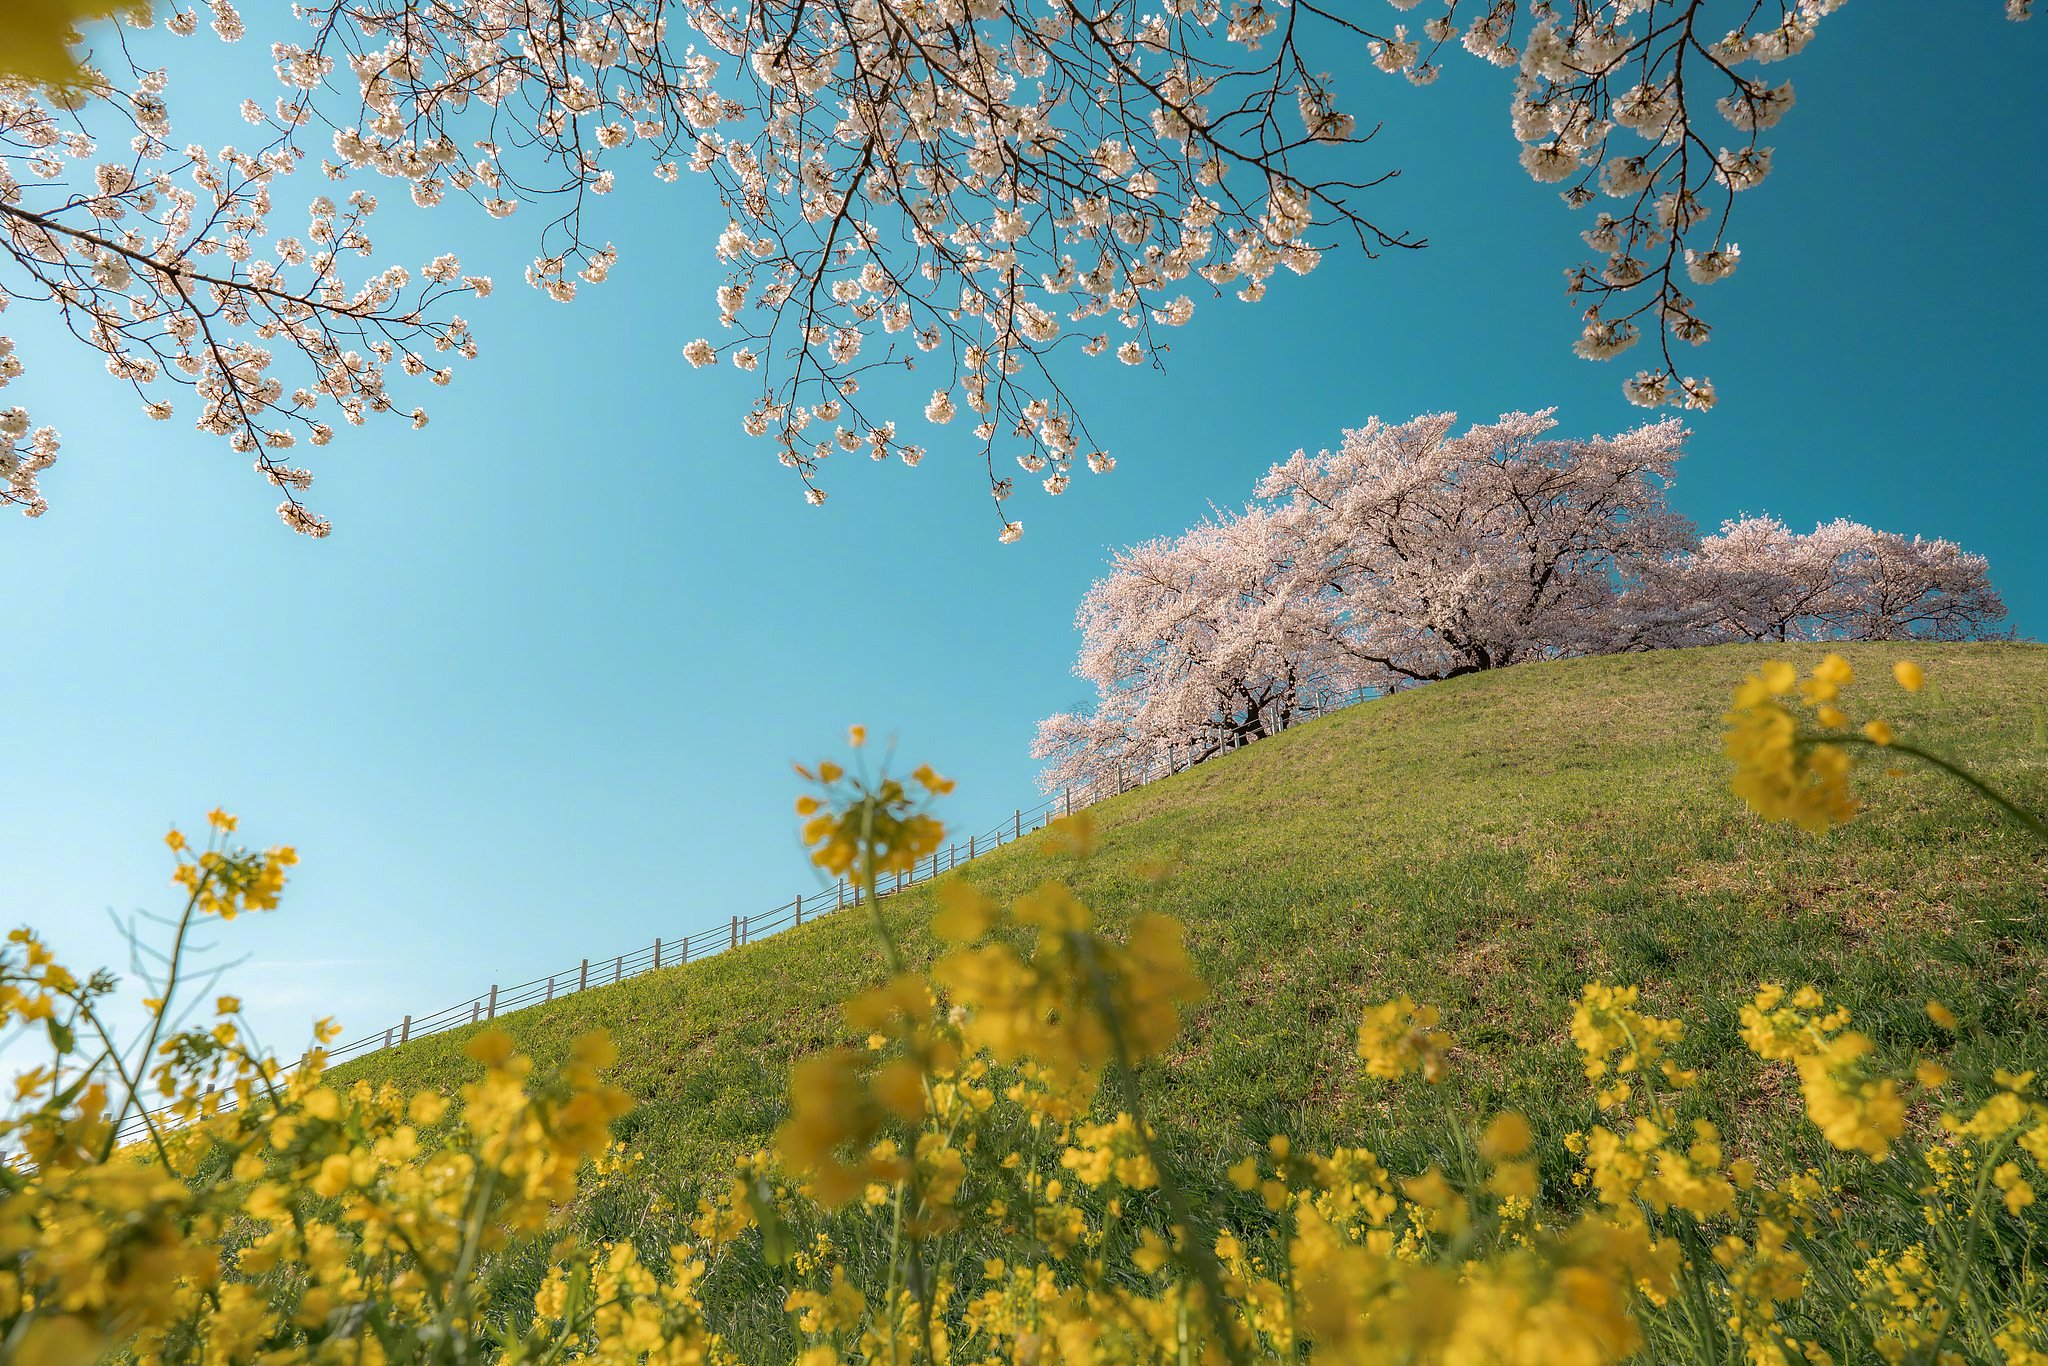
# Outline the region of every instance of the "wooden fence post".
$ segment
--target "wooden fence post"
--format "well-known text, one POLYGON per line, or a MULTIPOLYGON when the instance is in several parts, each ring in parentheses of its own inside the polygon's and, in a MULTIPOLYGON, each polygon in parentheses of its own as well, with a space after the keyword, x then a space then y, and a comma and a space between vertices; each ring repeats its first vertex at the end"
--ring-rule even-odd
POLYGON ((585 958, 582 962, 579 972, 579 992, 587 989, 588 985, 589 959, 585 958))
POLYGON ((551 1002, 553 998, 555 986, 555 977, 551 974, 547 981, 545 1000, 551 1002))
POLYGON ((401 1026, 400 1039, 401 1044, 409 1042, 410 1027, 412 1019, 411 1015, 407 1014, 404 1018, 401 1026))
POLYGON ((480 1018, 482 1009, 482 1001, 476 1001, 472 1003, 472 1024, 477 1023, 480 1018))
POLYGON ((623 955, 618 955, 615 959, 614 984, 618 983, 622 978, 623 955))
POLYGON ((384 1035, 384 1043, 383 1047, 388 1050, 392 1046, 393 1030, 388 1027, 384 1035))
POLYGON ((680 941, 680 962, 685 964, 689 961, 690 943, 689 937, 686 937, 680 941))
POLYGON ((740 917, 736 915, 731 918, 729 944, 729 948, 735 948, 739 946, 740 938, 740 917))
POLYGON ((661 967, 661 955, 662 941, 658 936, 654 941, 653 948, 653 967, 656 971, 661 967))
POLYGON ((1013 839, 1021 839, 1021 810, 1017 810, 1014 814, 1015 827, 1014 828, 1013 839))
POLYGON ((803 907, 802 894, 800 893, 795 896, 794 907, 795 915, 794 922, 795 926, 802 926, 802 921, 803 907))
POLYGON ((486 1019, 494 1019, 495 1015, 499 991, 498 985, 494 984, 490 987, 486 1019))
POLYGON ((1071 791, 1070 787, 1063 789, 1062 795, 1063 805, 1063 814, 1070 817, 1072 813, 1071 791))
POLYGON ((972 861, 976 856, 976 837, 970 834, 968 854, 969 861, 972 861))

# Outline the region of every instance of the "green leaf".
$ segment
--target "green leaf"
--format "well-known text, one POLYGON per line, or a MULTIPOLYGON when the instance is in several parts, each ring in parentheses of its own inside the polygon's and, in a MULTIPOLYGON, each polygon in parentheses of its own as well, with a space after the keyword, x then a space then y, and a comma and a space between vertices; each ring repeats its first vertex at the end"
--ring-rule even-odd
POLYGON ((763 1237, 763 1257, 768 1265, 778 1267, 791 1261, 796 1251, 795 1239, 788 1225, 775 1208, 771 1194, 765 1182, 757 1181, 749 1192, 749 1201, 763 1237))

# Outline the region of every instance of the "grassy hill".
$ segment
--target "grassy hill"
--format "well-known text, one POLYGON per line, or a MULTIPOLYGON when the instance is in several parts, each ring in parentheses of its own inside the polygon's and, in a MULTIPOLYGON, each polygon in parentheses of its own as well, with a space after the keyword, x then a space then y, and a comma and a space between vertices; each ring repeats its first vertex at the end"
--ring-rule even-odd
MULTIPOLYGON (((1554 1136, 1593 1117, 1566 1029, 1572 999, 1589 979, 1643 983, 1646 1009, 1688 1020, 1684 1058, 1701 1066, 1708 1091, 1742 1099, 1730 1146, 1748 1151, 1798 1133, 1782 1078, 1763 1086, 1737 1035, 1735 1009, 1761 979, 1817 983, 1887 1048, 1940 1046, 1921 1006, 1932 995, 1956 1005, 1967 1026, 1958 1053, 2008 1062, 2048 1057, 2048 854, 1950 782, 1928 771, 1858 781, 1871 809, 1821 838, 1761 823, 1729 795, 1718 719, 1742 674, 1774 655, 1810 665, 1820 649, 1730 647, 1536 664, 1434 685, 1320 720, 1098 807, 1102 851, 1085 865, 1048 855, 1033 838, 959 872, 1000 897, 1066 877, 1111 926, 1141 908, 1167 909, 1188 924, 1192 955, 1213 990, 1150 1079, 1172 1146, 1207 1173, 1277 1130, 1314 1145, 1362 1141, 1412 1171, 1424 1155, 1404 1117, 1439 1097, 1385 1089, 1362 1075, 1351 1049, 1361 1007, 1403 992, 1440 1006, 1457 1040, 1452 1101, 1523 1108, 1554 1136), (1140 865, 1164 856, 1179 870, 1162 889, 1144 881, 1140 865)), ((779 1118, 790 1060, 846 1036, 835 1003, 882 975, 864 913, 847 912, 712 959, 523 1011, 499 1021, 545 1068, 591 1026, 610 1028, 623 1053, 616 1076, 642 1103, 618 1128, 686 1190, 766 1138, 779 1118)), ((1907 696, 1888 679, 1895 646, 1844 648, 1864 681, 1850 692, 1857 715, 1884 714, 1903 735, 1964 761, 2035 809, 2048 808, 2048 646, 1995 644, 1911 648, 1933 679, 1925 694, 1907 696)), ((459 1030, 349 1065, 342 1075, 446 1088, 472 1074, 459 1030)), ((913 958, 930 956, 928 888, 883 903, 913 958)))

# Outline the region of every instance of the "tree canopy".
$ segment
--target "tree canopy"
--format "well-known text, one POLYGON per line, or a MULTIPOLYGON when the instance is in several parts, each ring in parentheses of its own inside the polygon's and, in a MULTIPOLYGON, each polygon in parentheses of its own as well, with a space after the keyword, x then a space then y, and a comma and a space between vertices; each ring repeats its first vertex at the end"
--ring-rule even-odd
MULTIPOLYGON (((159 18, 143 0, 40 0, 8 7, 0 37, 0 300, 51 309, 156 418, 181 406, 280 489, 285 523, 324 536, 296 451, 377 416, 425 423, 416 390, 477 349, 460 307, 491 288, 450 250, 402 263, 371 236, 379 189, 392 186, 423 207, 464 198, 494 217, 538 216, 528 283, 565 302, 615 265, 598 202, 624 174, 707 176, 729 219, 715 242, 719 341, 691 340, 685 356, 759 374, 760 392, 740 419, 821 503, 834 453, 916 462, 963 409, 1008 541, 1022 531, 1007 507, 1020 472, 1058 495, 1077 470, 1113 467, 1068 390, 1073 355, 1155 365, 1163 332, 1189 323, 1202 296, 1260 299, 1277 273, 1309 273, 1329 250, 1412 248, 1420 238, 1375 216, 1371 191, 1393 171, 1370 153, 1369 80, 1386 76, 1428 85, 1459 50, 1503 70, 1523 167, 1592 218, 1567 294, 1583 318, 1577 353, 1603 361, 1644 343, 1649 357, 1622 385, 1632 403, 1706 408, 1717 392, 1681 358, 1711 330, 1694 296, 1737 268, 1737 200, 1772 172, 1770 137, 1795 101, 1777 66, 1801 52, 1843 0, 1433 0, 1414 31, 1401 16, 1424 0, 1329 8, 1304 0, 1061 0, 1034 8, 1009 0, 444 0, 338 0, 301 4, 272 47, 278 87, 239 92, 255 145, 212 149, 173 136, 166 71, 133 58, 120 28, 89 24, 82 65, 66 49, 75 24, 120 10, 139 28, 159 18), (920 425, 869 377, 923 358, 934 383, 920 425), (299 171, 335 183, 285 207, 299 171)), ((0 412, 2 500, 41 513, 37 476, 57 458, 58 432, 17 406, 0 412)), ((212 32, 231 42, 245 32, 232 0, 208 0, 212 32)), ((195 34, 200 13, 171 7, 159 17, 172 34, 195 34)), ((12 340, 0 340, 0 384, 22 373, 12 340)), ((2030 0, 2005 0, 2011 19, 2029 18, 2030 0)))

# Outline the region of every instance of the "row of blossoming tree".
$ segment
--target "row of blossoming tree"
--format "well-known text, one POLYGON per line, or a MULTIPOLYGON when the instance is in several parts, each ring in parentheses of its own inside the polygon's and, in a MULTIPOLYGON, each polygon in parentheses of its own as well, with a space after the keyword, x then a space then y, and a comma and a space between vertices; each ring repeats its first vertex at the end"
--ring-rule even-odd
POLYGON ((1558 439, 1548 412, 1511 415, 1455 433, 1454 413, 1353 429, 1335 451, 1296 455, 1270 469, 1242 512, 1216 514, 1185 532, 1122 550, 1084 598, 1076 619, 1084 638, 1075 672, 1096 688, 1095 707, 1041 721, 1034 749, 1048 790, 1171 771, 1276 732, 1361 692, 1382 692, 1530 660, 1734 641, 1960 639, 1992 635, 2006 612, 1983 559, 1946 540, 1921 540, 1839 519, 1802 535, 1769 516, 1744 517, 1703 538, 1665 500, 1687 431, 1672 418, 1608 438, 1558 439))
MULTIPOLYGON (((756 0, 734 7, 693 0, 308 0, 270 36, 278 86, 236 89, 252 143, 213 149, 173 137, 161 42, 78 21, 124 11, 138 29, 159 18, 149 0, 43 0, 0 8, 0 300, 46 310, 158 419, 179 404, 281 490, 284 522, 312 536, 329 528, 300 498, 313 477, 292 452, 380 414, 427 418, 401 391, 476 350, 459 305, 491 288, 444 250, 413 270, 372 241, 378 186, 394 186, 422 208, 465 198, 496 219, 528 207, 543 219, 527 282, 565 302, 616 264, 595 208, 623 173, 708 176, 729 218, 717 241, 716 315, 730 339, 687 346, 695 365, 727 359, 762 378, 744 424, 823 502, 823 463, 836 452, 918 463, 926 449, 891 416, 902 384, 862 389, 870 377, 926 364, 932 425, 967 409, 1006 540, 1016 539, 1011 462, 1059 494, 1076 466, 1111 468, 1066 388, 1072 353, 1156 365, 1162 334, 1191 320, 1199 293, 1258 301, 1277 272, 1308 273, 1330 249, 1412 249, 1421 238, 1376 221, 1369 192, 1393 173, 1365 156, 1371 71, 1430 85, 1455 47, 1512 73, 1510 111, 1523 166, 1577 211, 1599 203, 1566 286, 1582 357, 1604 361, 1642 344, 1653 356, 1622 385, 1632 403, 1708 407, 1716 391, 1679 361, 1711 331, 1693 295, 1736 269, 1735 202, 1773 170, 1768 136, 1794 104, 1793 85, 1769 73, 1804 49, 1843 1, 1437 0, 1416 34, 1383 8, 1240 0, 1064 0, 1033 9, 1009 0, 756 0), (288 217, 284 197, 299 170, 357 187, 313 194, 304 219, 288 217)), ((0 409, 0 500, 38 515, 59 435, 20 406, 0 409)), ((233 0, 206 0, 219 38, 244 36, 233 0)), ((12 339, 0 335, 0 388, 24 373, 12 339)), ((169 5, 163 27, 192 35, 199 12, 169 5)), ((2009 18, 2029 18, 2032 0, 2004 0, 2009 18)))

